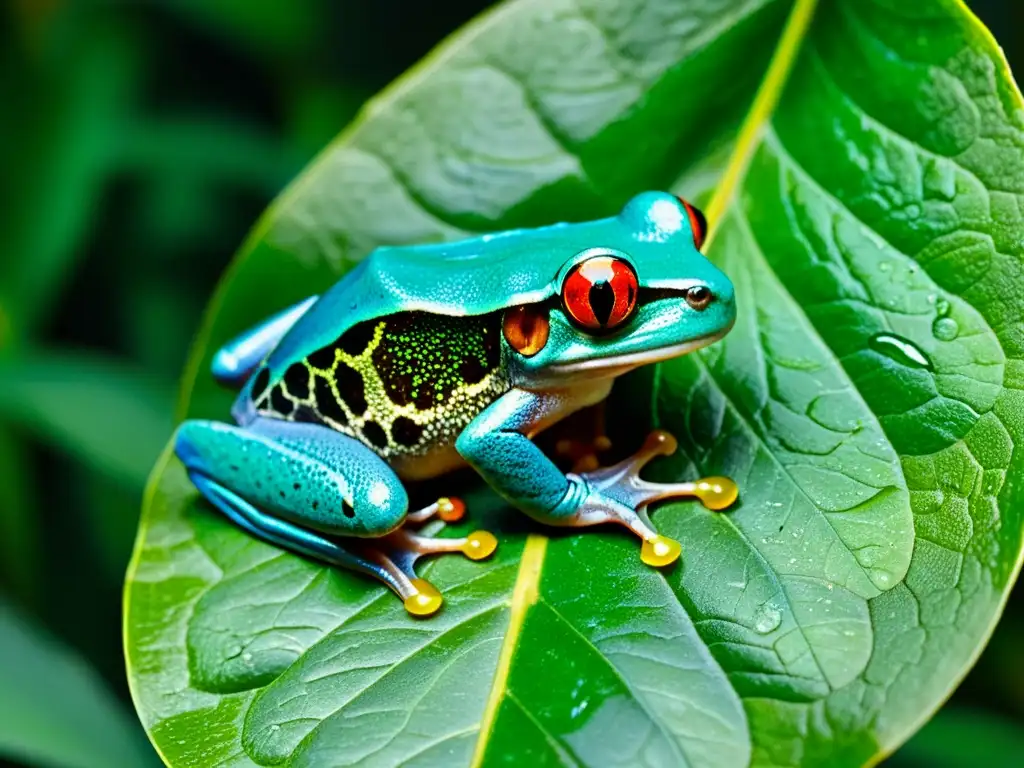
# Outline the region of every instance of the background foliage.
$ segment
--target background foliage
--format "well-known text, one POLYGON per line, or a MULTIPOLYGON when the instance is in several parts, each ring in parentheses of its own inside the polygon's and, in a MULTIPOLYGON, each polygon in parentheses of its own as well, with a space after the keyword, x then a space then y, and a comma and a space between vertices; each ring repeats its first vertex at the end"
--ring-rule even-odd
MULTIPOLYGON (((257 216, 284 184, 350 119, 359 105, 487 3, 469 0, 439 4, 294 0, 288 3, 188 0, 134 4, 118 2, 19 2, 4 4, 0 24, 0 164, 3 205, 0 209, 0 564, 0 753, 28 765, 155 765, 127 699, 120 649, 119 588, 135 531, 142 485, 173 424, 176 381, 214 283, 257 216)), ((1009 764, 1024 746, 1013 725, 1024 713, 1021 597, 1016 596, 985 655, 943 712, 891 761, 905 765, 1009 764)), ((1024 66, 1024 48, 1014 37, 1024 13, 1006 0, 972 3, 1003 45, 1015 70, 1024 66)))

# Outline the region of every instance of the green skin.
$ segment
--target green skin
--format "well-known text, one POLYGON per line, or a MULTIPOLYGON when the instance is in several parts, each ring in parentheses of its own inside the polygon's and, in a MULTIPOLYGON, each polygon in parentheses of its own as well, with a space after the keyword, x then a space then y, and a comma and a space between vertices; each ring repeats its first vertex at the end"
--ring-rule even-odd
POLYGON ((277 315, 220 350, 213 371, 220 381, 243 385, 232 412, 238 425, 189 420, 179 428, 175 448, 200 491, 235 522, 262 538, 300 553, 377 576, 405 597, 414 592, 412 558, 434 550, 419 537, 402 553, 393 535, 406 518, 409 502, 402 482, 435 476, 467 463, 513 505, 542 523, 568 526, 618 521, 648 540, 654 535, 643 509, 650 500, 695 492, 640 482, 635 473, 652 451, 620 470, 564 475, 529 438, 572 412, 603 400, 616 377, 641 365, 687 353, 723 337, 736 319, 732 282, 699 253, 686 208, 672 195, 648 191, 632 199, 618 216, 590 222, 512 231, 449 244, 378 248, 328 292, 277 315), (613 255, 631 265, 639 280, 638 306, 622 326, 597 334, 576 324, 560 302, 564 280, 575 266, 596 255, 613 255), (545 308, 551 328, 543 348, 527 357, 511 346, 501 331, 504 312, 525 305, 545 308), (711 303, 699 307, 687 299, 700 285, 710 291, 711 303))

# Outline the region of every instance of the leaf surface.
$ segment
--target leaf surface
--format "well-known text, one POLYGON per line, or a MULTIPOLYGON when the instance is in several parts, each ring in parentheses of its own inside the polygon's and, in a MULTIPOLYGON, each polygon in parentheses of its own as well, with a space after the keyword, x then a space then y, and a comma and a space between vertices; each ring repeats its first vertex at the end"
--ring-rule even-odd
POLYGON ((439 558, 426 571, 448 598, 444 612, 429 622, 412 621, 384 589, 253 541, 199 503, 179 463, 166 453, 154 474, 127 589, 127 652, 137 705, 152 738, 171 765, 780 765, 857 765, 878 760, 908 737, 964 674, 991 631, 1020 563, 1022 376, 1024 138, 1021 99, 989 34, 954 0, 908 5, 885 0, 646 2, 515 0, 472 23, 376 100, 279 199, 257 226, 215 298, 187 379, 182 413, 223 417, 228 405, 204 373, 218 344, 267 313, 326 286, 376 245, 452 239, 473 232, 607 215, 640 189, 667 188, 705 202, 714 228, 707 252, 735 281, 741 316, 729 337, 705 351, 637 372, 615 387, 612 429, 638 440, 648 424, 676 433, 681 450, 650 468, 659 481, 726 473, 741 484, 740 504, 720 516, 683 502, 666 505, 654 517, 660 530, 683 541, 683 563, 663 573, 641 565, 635 540, 610 530, 561 537, 527 524, 480 486, 460 479, 473 519, 501 531, 500 551, 486 564, 439 558))

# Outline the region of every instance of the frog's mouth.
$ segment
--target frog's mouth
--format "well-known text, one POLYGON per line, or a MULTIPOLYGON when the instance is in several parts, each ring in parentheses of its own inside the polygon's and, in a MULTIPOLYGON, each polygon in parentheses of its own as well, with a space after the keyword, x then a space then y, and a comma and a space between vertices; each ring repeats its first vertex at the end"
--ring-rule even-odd
POLYGON ((731 326, 711 334, 686 341, 678 344, 611 356, 553 365, 550 370, 559 374, 571 374, 587 372, 602 376, 615 377, 641 366, 652 364, 684 355, 705 347, 723 338, 731 330, 731 326))

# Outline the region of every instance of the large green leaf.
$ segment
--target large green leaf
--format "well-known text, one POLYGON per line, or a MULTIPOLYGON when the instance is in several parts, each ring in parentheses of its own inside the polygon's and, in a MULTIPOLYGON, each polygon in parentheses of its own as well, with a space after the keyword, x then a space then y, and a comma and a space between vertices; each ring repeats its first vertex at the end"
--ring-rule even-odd
POLYGON ((244 536, 201 503, 169 451, 154 472, 126 594, 126 646, 136 704, 154 742, 172 765, 522 764, 619 765, 854 765, 880 760, 923 722, 964 674, 991 630, 1020 563, 1023 413, 1022 378, 1024 131, 1020 98, 989 35, 958 1, 762 0, 512 1, 473 24, 369 106, 266 214, 219 289, 185 383, 184 413, 225 416, 227 397, 215 393, 204 370, 216 345, 251 321, 325 285, 376 245, 452 238, 473 231, 607 214, 638 189, 665 187, 704 199, 715 228, 708 253, 736 282, 741 317, 729 338, 702 353, 637 373, 616 387, 613 431, 638 440, 648 421, 676 432, 682 450, 651 469, 660 480, 725 473, 741 481, 741 503, 722 516, 679 502, 657 512, 658 526, 684 543, 684 561, 666 573, 641 566, 635 540, 613 531, 554 536, 501 506, 487 490, 461 477, 473 517, 500 529, 502 545, 489 563, 435 560, 428 573, 449 598, 440 616, 417 623, 379 586, 286 554, 244 536))

